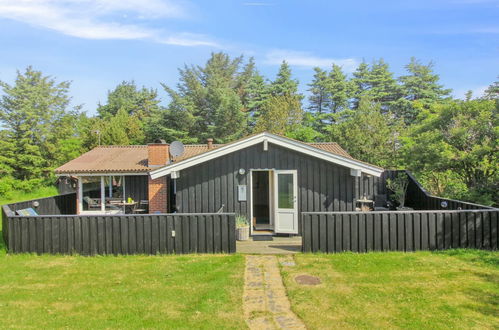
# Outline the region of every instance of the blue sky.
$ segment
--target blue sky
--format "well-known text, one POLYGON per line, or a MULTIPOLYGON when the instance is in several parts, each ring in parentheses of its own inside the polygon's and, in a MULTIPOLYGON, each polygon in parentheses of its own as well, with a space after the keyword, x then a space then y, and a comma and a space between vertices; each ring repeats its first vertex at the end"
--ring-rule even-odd
MULTIPOLYGON (((462 97, 467 89, 479 94, 499 76, 499 0, 346 1, 282 0, 257 1, 219 0, 204 1, 160 0, 0 0, 0 80, 12 83, 18 70, 30 65, 61 80, 72 80, 71 92, 74 104, 84 104, 84 109, 92 113, 99 101, 104 102, 108 91, 124 80, 135 80, 137 84, 160 89, 160 81, 174 86, 178 78, 177 68, 187 64, 204 64, 212 51, 224 51, 234 55, 254 56, 260 71, 269 78, 273 78, 281 61, 287 59, 304 92, 312 77, 314 65, 329 68, 333 62, 341 65, 350 73, 361 60, 371 61, 382 56, 397 76, 401 74, 412 55, 425 62, 433 61, 444 85, 453 89, 455 96, 462 97)), ((166 98, 166 94, 160 90, 160 96, 166 98)))

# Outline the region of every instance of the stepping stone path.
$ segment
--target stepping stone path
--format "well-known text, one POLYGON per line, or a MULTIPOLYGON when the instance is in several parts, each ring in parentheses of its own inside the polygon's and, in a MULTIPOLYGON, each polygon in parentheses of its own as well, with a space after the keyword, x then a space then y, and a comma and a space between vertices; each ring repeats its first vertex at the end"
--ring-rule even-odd
POLYGON ((243 301, 243 308, 245 315, 246 322, 250 329, 305 329, 305 325, 291 310, 290 305, 280 273, 277 257, 272 255, 248 255, 246 258, 245 283, 243 301))

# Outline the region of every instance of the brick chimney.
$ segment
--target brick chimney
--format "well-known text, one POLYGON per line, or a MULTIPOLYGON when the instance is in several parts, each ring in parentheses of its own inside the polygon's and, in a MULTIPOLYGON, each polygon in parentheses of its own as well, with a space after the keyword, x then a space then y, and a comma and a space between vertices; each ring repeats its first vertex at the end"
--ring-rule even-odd
POLYGON ((208 150, 214 149, 213 148, 213 140, 212 138, 208 138, 207 141, 208 150))
POLYGON ((148 144, 148 167, 156 167, 163 166, 167 164, 169 160, 169 146, 163 139, 158 139, 152 143, 148 144))
MULTIPOLYGON (((165 176, 152 180, 150 176, 148 178, 148 189, 149 209, 149 213, 167 213, 168 192, 167 177, 165 176)), ((163 140, 158 139, 152 143, 148 144, 148 166, 152 168, 163 166, 169 163, 169 145, 163 140)))

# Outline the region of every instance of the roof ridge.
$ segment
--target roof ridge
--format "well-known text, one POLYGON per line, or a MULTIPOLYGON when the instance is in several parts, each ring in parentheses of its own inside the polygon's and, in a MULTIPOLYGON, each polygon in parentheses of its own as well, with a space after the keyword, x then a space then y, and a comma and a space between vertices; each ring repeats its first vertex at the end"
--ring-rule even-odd
POLYGON ((147 147, 147 145, 99 145, 94 148, 140 148, 147 147))

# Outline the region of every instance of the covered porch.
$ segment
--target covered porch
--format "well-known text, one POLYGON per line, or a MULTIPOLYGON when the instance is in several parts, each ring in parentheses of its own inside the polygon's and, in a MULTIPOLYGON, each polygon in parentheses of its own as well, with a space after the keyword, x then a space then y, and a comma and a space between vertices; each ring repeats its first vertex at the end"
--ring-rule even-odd
POLYGON ((108 215, 149 213, 148 186, 148 179, 147 175, 139 175, 103 174, 101 175, 94 174, 90 175, 81 175, 77 176, 77 189, 76 198, 77 214, 87 215, 110 214, 108 215))

